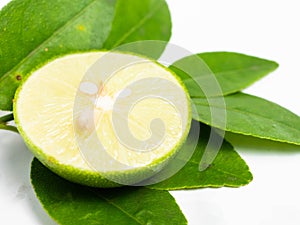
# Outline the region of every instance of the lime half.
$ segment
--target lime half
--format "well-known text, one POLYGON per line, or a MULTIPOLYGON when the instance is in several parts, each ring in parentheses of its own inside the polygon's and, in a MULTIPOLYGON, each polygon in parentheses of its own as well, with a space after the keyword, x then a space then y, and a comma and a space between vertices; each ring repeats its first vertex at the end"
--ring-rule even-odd
POLYGON ((182 82, 167 68, 149 59, 138 56, 123 53, 89 52, 68 55, 54 60, 32 73, 19 88, 16 94, 14 104, 14 115, 17 126, 28 147, 41 162, 55 173, 73 182, 94 187, 112 187, 122 185, 131 185, 151 177, 162 169, 178 151, 188 135, 191 121, 191 109, 189 96, 182 82))

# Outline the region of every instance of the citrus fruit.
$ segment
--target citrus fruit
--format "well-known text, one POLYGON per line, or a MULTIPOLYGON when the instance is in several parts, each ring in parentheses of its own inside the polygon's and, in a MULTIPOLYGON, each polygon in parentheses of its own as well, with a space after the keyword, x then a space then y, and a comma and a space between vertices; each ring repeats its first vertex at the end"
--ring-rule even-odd
POLYGON ((54 172, 68 180, 81 184, 96 187, 112 187, 122 185, 130 185, 144 180, 159 172, 178 151, 188 135, 191 121, 190 101, 186 89, 179 79, 167 68, 147 58, 126 53, 116 52, 88 52, 68 55, 53 60, 30 74, 16 92, 14 103, 14 115, 17 126, 28 147, 41 162, 54 172))

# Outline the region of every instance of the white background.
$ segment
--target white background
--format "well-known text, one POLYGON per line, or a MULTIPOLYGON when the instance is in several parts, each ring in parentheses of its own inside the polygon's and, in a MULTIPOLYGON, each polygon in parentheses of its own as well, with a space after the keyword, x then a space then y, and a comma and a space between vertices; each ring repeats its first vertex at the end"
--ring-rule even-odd
MULTIPOLYGON (((299 0, 253 0, 249 1, 231 0, 187 0, 183 1, 173 0, 168 0, 173 19, 173 34, 171 42, 187 49, 195 53, 210 51, 235 51, 277 61, 281 65, 278 70, 249 88, 246 92, 260 96, 275 102, 300 115, 299 90, 300 40, 299 26, 300 22, 300 12, 299 0)), ((238 151, 249 165, 254 176, 254 180, 250 185, 240 188, 203 189, 199 190, 172 192, 191 225, 300 225, 300 147, 255 139, 234 136, 230 138, 238 151)), ((0 131, 0 224, 43 224, 48 225, 55 224, 43 211, 33 193, 29 178, 29 167, 32 155, 25 147, 21 138, 16 134, 0 131)), ((0 7, 6 4, 9 0, 1 0, 0 7)))

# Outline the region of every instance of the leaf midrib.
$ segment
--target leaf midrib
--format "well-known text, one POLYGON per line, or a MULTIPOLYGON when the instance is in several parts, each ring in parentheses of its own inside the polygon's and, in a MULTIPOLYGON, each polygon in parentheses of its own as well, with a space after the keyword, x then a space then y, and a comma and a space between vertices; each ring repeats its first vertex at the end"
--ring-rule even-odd
MULTIPOLYGON (((212 169, 222 174, 225 174, 233 176, 237 178, 246 182, 247 182, 250 181, 245 178, 236 174, 220 169, 219 169, 216 167, 212 165, 207 169, 212 169)), ((190 159, 186 165, 191 164, 195 164, 197 166, 199 165, 200 161, 198 162, 195 161, 190 159)), ((205 186, 206 185, 197 185, 197 187, 205 186)), ((181 159, 179 157, 178 160, 185 161, 181 159)), ((229 185, 226 183, 224 183, 224 185, 229 185)), ((234 151, 234 149, 231 149, 231 151, 234 151)), ((200 170, 199 173, 201 173, 200 170)))
MULTIPOLYGON (((207 169, 212 169, 221 173, 224 174, 230 175, 235 177, 246 182, 248 182, 248 180, 243 177, 238 175, 231 172, 226 171, 221 169, 219 169, 212 165, 213 166, 211 166, 207 169)), ((190 160, 189 163, 199 165, 199 162, 196 162, 192 160, 190 160)), ((234 151, 233 149, 232 151, 234 151)), ((226 186, 226 183, 225 184, 226 186)))
POLYGON ((97 2, 97 0, 93 0, 88 4, 75 15, 71 18, 65 23, 60 27, 53 32, 48 38, 43 41, 34 49, 17 64, 8 71, 1 77, 0 78, 0 82, 2 81, 14 71, 20 67, 21 67, 23 63, 24 63, 33 55, 37 52, 47 43, 53 38, 57 36, 59 33, 69 27, 67 26, 70 24, 71 24, 82 15, 93 5, 97 2))
MULTIPOLYGON (((217 78, 222 78, 225 76, 226 76, 231 73, 237 73, 243 71, 249 73, 249 72, 253 72, 253 67, 255 66, 250 66, 245 68, 241 68, 232 70, 225 70, 221 72, 213 72, 213 71, 210 66, 207 65, 208 67, 212 72, 215 76, 217 78)), ((223 90, 222 89, 223 94, 210 95, 212 96, 210 97, 217 97, 226 96, 230 94, 238 92, 242 89, 246 88, 250 84, 252 84, 256 82, 260 79, 260 76, 256 76, 256 79, 253 80, 249 83, 244 85, 239 88, 233 89, 226 92, 223 90)), ((260 65, 259 69, 267 70, 268 68, 269 73, 273 71, 274 71, 275 68, 270 69, 270 67, 265 65, 261 66, 260 65)), ((203 80, 208 77, 211 77, 208 75, 202 75, 198 76, 199 81, 200 79, 199 80, 200 77, 202 81, 203 80)), ((192 98, 206 98, 206 96, 196 95, 191 95, 192 98)), ((183 79, 184 82, 188 82, 193 81, 195 80, 191 77, 192 78, 183 79)), ((206 61, 202 59, 204 62, 206 61)), ((183 72, 185 71, 180 70, 183 72)))
POLYGON ((134 26, 127 32, 117 41, 116 42, 112 47, 113 48, 117 47, 118 46, 127 38, 133 33, 136 31, 148 21, 149 21, 154 14, 161 8, 159 7, 163 4, 158 4, 154 9, 147 14, 146 14, 144 18, 142 19, 134 26))
MULTIPOLYGON (((212 68, 211 70, 211 67, 207 65, 209 69, 210 69, 212 73, 216 75, 216 77, 221 77, 228 74, 233 73, 237 73, 242 71, 249 72, 253 72, 253 67, 257 67, 258 66, 253 66, 247 67, 231 70, 226 70, 219 72, 214 72, 212 68)), ((264 66, 259 67, 260 71, 262 69, 264 69, 264 70, 269 68, 269 67, 264 65, 264 66)), ((211 77, 212 76, 206 75, 202 75, 198 77, 203 78, 211 77)), ((195 80, 192 78, 187 78, 189 79, 184 79, 184 81, 195 80)), ((270 69, 270 73, 273 70, 275 69, 270 69)))
MULTIPOLYGON (((244 111, 236 109, 229 107, 226 106, 226 112, 228 108, 230 110, 236 112, 239 114, 243 114, 254 115, 256 116, 272 122, 275 122, 282 125, 295 131, 299 132, 300 131, 295 128, 280 121, 276 121, 269 118, 252 112, 244 111)), ((224 108, 219 106, 213 105, 209 105, 215 108, 224 109, 224 108)), ((202 104, 198 102, 197 101, 196 105, 198 104, 202 106, 208 107, 208 105, 202 104)))
POLYGON ((109 204, 121 211, 123 213, 128 217, 133 220, 139 224, 144 225, 141 221, 137 220, 138 219, 134 217, 126 211, 121 207, 116 204, 112 201, 105 197, 99 193, 90 189, 88 190, 90 191, 98 197, 102 199, 108 203, 109 204))

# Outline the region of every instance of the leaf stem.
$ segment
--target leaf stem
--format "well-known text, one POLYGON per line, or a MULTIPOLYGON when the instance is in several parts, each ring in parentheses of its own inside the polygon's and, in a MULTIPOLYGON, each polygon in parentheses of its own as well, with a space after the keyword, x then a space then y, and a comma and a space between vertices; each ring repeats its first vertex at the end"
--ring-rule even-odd
POLYGON ((11 131, 17 133, 19 133, 16 127, 14 126, 7 125, 3 124, 0 123, 0 130, 4 130, 11 131))
POLYGON ((8 114, 2 117, 0 117, 0 124, 5 124, 10 121, 14 120, 13 114, 11 113, 9 114, 8 114))

